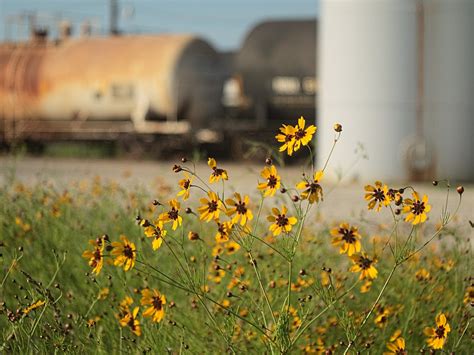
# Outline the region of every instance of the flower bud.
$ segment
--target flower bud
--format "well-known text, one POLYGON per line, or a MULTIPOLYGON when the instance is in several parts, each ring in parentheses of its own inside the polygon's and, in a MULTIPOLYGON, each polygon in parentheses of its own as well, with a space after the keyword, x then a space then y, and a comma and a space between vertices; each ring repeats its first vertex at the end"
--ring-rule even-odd
POLYGON ((458 186, 456 190, 460 196, 461 195, 464 193, 464 187, 462 186, 458 186))
POLYGON ((183 170, 181 166, 179 165, 177 165, 175 164, 172 169, 175 173, 178 173, 183 170))
POLYGON ((433 180, 432 182, 433 186, 437 186, 438 185, 438 181, 437 180, 433 180))
POLYGON ((270 165, 272 165, 272 160, 270 157, 266 158, 265 163, 265 164, 270 165))
POLYGON ((338 133, 342 132, 342 125, 338 123, 335 123, 333 127, 336 132, 338 133))
POLYGON ((182 157, 181 160, 182 163, 186 163, 187 162, 187 158, 186 157, 182 157))
POLYGON ((198 233, 191 231, 189 231, 188 235, 188 239, 192 241, 199 240, 200 238, 198 233))

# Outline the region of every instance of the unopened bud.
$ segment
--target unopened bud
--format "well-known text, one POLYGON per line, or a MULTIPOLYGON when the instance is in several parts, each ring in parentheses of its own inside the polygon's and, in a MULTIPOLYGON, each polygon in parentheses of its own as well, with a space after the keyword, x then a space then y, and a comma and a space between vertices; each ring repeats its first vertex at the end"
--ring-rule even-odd
POLYGON ((181 160, 182 163, 186 163, 187 162, 187 158, 186 157, 182 157, 181 160))
POLYGON ((342 125, 338 123, 335 123, 333 127, 335 131, 339 133, 342 132, 342 125))
POLYGON ((199 240, 200 238, 198 233, 191 231, 189 231, 188 235, 188 239, 192 241, 199 240))
POLYGON ((458 186, 456 190, 460 196, 461 195, 464 193, 464 187, 462 186, 458 186))
POLYGON ((265 164, 270 165, 272 165, 272 159, 268 157, 267 159, 266 157, 265 164))
POLYGON ((185 209, 185 213, 187 214, 189 214, 193 213, 192 209, 188 207, 185 209))
POLYGON ((433 180, 432 182, 433 186, 437 186, 438 185, 438 181, 437 180, 433 180))
POLYGON ((158 200, 154 199, 152 203, 155 207, 156 206, 161 205, 161 204, 158 200))
POLYGON ((294 202, 298 202, 299 201, 299 197, 297 195, 293 195, 295 196, 292 196, 292 201, 294 202))
POLYGON ((181 166, 177 165, 174 165, 172 169, 175 173, 178 173, 183 170, 181 166))
POLYGON ((280 192, 284 194, 285 192, 286 194, 287 190, 286 188, 282 188, 281 187, 280 192))

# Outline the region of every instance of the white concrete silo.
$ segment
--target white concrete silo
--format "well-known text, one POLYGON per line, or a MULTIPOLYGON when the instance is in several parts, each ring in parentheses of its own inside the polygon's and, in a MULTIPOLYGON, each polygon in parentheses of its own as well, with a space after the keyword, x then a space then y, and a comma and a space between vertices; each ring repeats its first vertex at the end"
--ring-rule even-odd
POLYGON ((408 171, 405 159, 406 147, 413 139, 416 129, 417 67, 417 20, 416 2, 412 0, 321 0, 321 24, 319 42, 320 64, 318 70, 321 89, 318 102, 317 164, 321 167, 329 153, 334 136, 332 129, 334 122, 340 122, 343 126, 343 136, 334 153, 328 174, 338 169, 347 170, 355 160, 354 150, 359 142, 365 147, 369 160, 362 160, 345 176, 349 178, 356 177, 365 182, 381 179, 389 181, 408 178, 408 171))
POLYGON ((433 164, 433 174, 438 178, 448 178, 454 180, 461 180, 474 181, 474 0, 424 0, 424 83, 423 120, 425 134, 432 150, 433 164))
POLYGON ((351 165, 354 160, 353 148, 360 142, 365 146, 370 159, 358 164, 351 174, 365 180, 378 178, 392 180, 411 178, 448 178, 452 180, 474 181, 474 82, 474 0, 322 0, 320 48, 321 57, 319 71, 321 83, 318 122, 320 128, 318 140, 318 164, 322 164, 329 151, 332 140, 331 127, 334 121, 340 121, 344 127, 344 135, 331 163, 343 170, 351 165))

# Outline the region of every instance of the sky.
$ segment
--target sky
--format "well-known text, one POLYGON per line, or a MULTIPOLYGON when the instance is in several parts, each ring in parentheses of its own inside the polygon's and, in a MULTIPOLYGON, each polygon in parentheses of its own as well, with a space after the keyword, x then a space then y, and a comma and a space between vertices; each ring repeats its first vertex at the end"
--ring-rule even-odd
MULTIPOLYGON (((153 33, 168 32, 195 33, 210 41, 213 45, 222 50, 236 49, 240 46, 247 32, 257 23, 266 19, 290 18, 294 19, 316 17, 318 12, 319 0, 139 0, 119 0, 120 8, 120 14, 119 25, 121 30, 131 33, 153 33)), ((39 13, 39 22, 54 28, 56 19, 65 18, 69 20, 78 28, 79 24, 87 19, 91 19, 98 33, 106 33, 108 26, 109 0, 0 0, 0 40, 24 38, 27 36, 25 21, 20 25, 18 20, 12 20, 14 16, 26 11, 39 13)))

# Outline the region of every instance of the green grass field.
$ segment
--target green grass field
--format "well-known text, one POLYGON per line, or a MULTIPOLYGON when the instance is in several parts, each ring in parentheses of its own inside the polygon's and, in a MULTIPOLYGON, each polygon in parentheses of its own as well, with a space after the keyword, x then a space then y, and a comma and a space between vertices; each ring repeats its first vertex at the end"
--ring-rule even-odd
MULTIPOLYGON (((442 216, 435 216, 427 207, 418 214, 416 200, 409 188, 403 188, 399 197, 388 197, 399 190, 385 190, 382 195, 387 203, 372 206, 369 219, 321 220, 315 212, 324 184, 320 177, 306 176, 302 184, 281 191, 271 184, 272 176, 260 177, 261 185, 247 202, 227 191, 223 179, 211 184, 208 176, 195 176, 192 163, 186 163, 176 168, 176 188, 171 195, 152 195, 143 187, 125 187, 98 177, 93 180, 70 182, 65 186, 44 182, 27 187, 11 175, 0 188, 1 264, 0 324, 2 353, 203 353, 317 353, 326 354, 365 353, 369 354, 431 352, 469 354, 473 347, 472 309, 474 303, 472 243, 469 239, 471 226, 457 221, 453 211, 443 210, 442 216), (167 202, 176 198, 179 202, 178 215, 182 217, 182 224, 173 229, 173 215, 167 202), (379 223, 382 214, 392 216, 393 224, 379 223), (192 195, 189 200, 184 199, 187 190, 192 195), (213 198, 218 209, 211 209, 213 198)), ((211 179, 222 175, 221 167, 209 162, 211 179)), ((361 200, 368 191, 361 185, 361 200)), ((450 198, 459 199, 460 194, 454 191, 450 198)))

